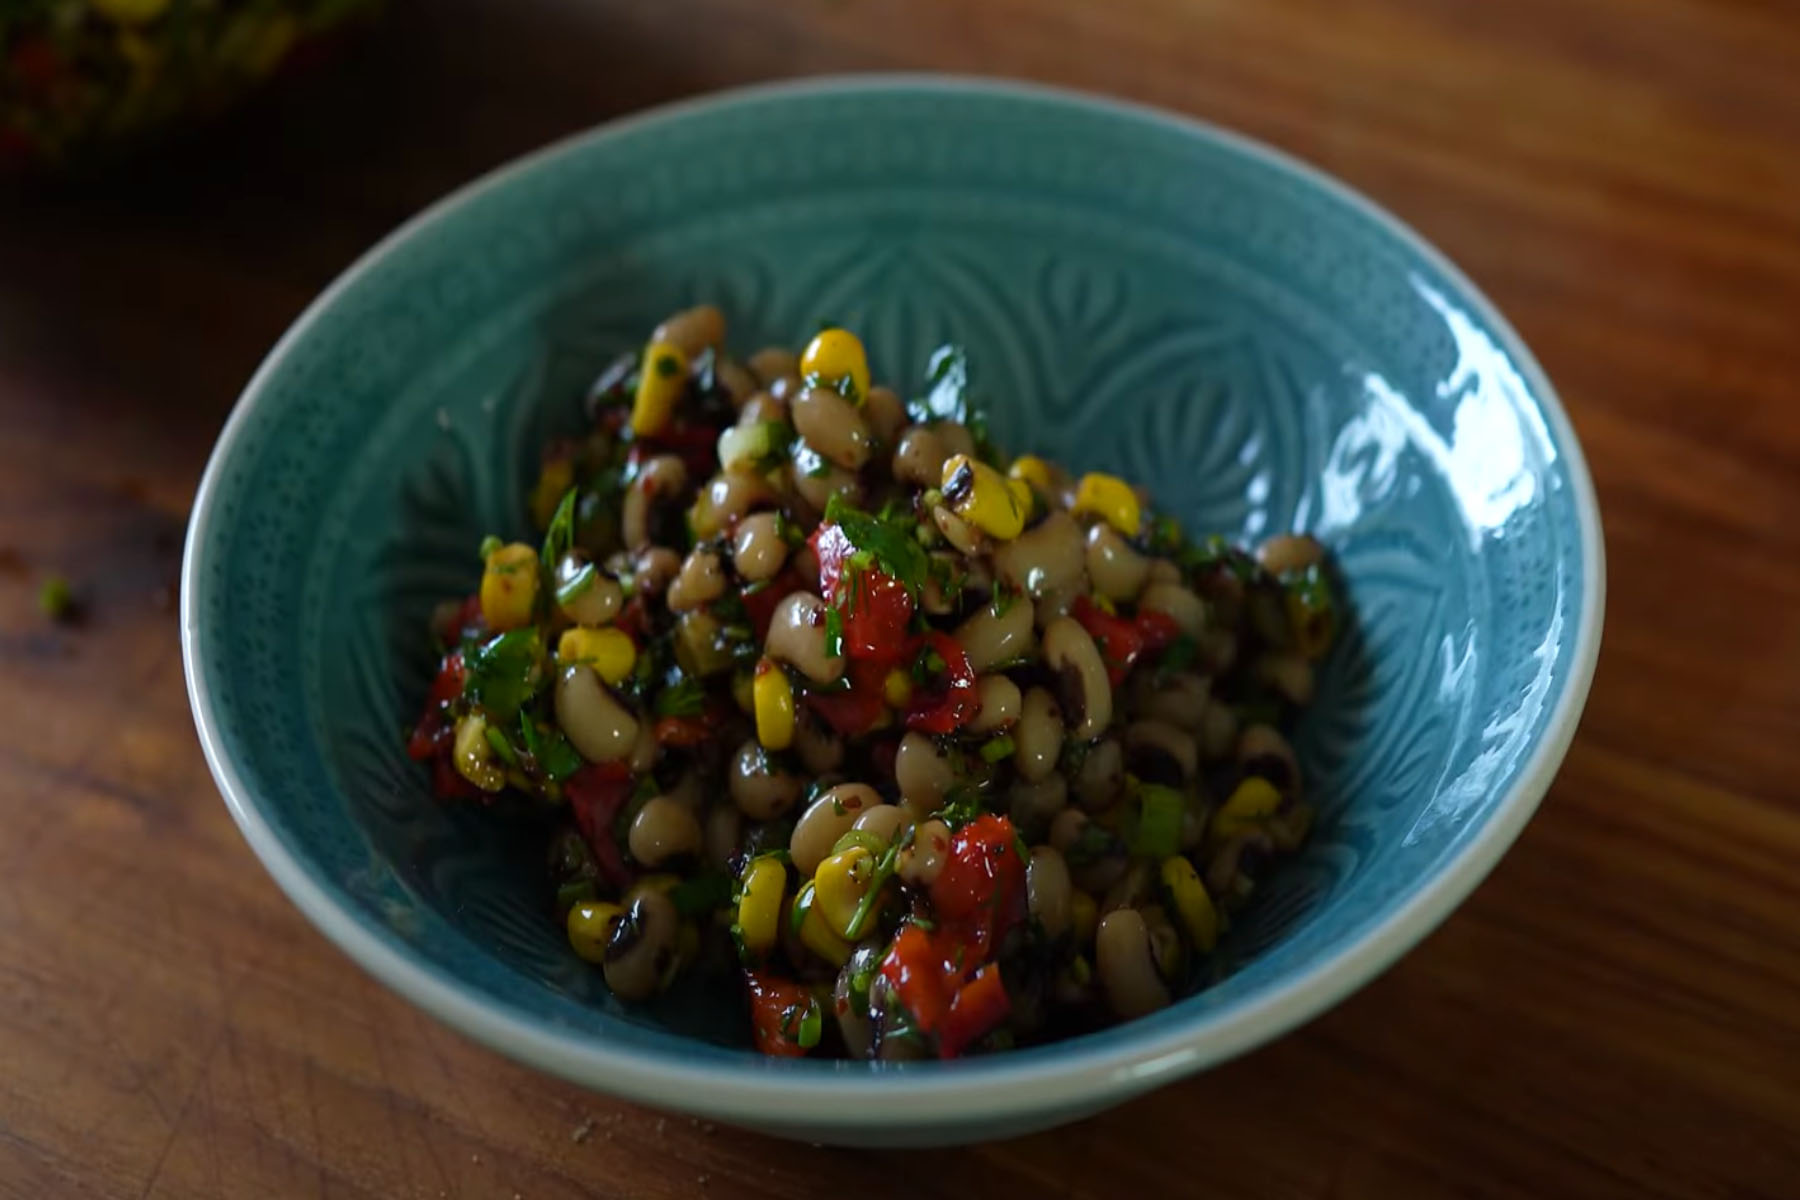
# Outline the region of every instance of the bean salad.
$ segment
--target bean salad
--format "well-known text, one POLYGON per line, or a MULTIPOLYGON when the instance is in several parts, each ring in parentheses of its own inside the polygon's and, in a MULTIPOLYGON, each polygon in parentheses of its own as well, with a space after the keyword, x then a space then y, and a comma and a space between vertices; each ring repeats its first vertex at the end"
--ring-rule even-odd
POLYGON ((1188 535, 1128 480, 996 450, 973 398, 966 354, 953 345, 932 354, 923 395, 908 400, 872 379, 864 345, 845 328, 823 327, 802 347, 730 356, 723 313, 709 305, 674 314, 594 382, 586 433, 548 445, 530 501, 540 540, 483 543, 480 589, 434 615, 443 657, 407 751, 430 769, 437 796, 543 824, 549 842, 545 908, 620 1001, 645 1004, 695 972, 729 977, 762 1053, 896 1060, 981 1054, 1082 1032, 1156 1011, 1206 981, 1217 941, 1275 861, 1302 845, 1313 818, 1289 735, 1339 627, 1328 561, 1315 539, 1280 535, 1251 550, 1188 535))

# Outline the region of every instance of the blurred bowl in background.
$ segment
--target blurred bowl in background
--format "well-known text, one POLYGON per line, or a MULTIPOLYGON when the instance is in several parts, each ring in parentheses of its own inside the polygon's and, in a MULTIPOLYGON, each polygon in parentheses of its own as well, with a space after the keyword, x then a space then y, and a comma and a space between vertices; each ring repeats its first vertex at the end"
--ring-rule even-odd
POLYGON ((343 32, 372 18, 383 0, 0 0, 0 171, 24 171, 63 166, 133 147, 175 126, 215 115, 269 78, 317 59, 343 32))

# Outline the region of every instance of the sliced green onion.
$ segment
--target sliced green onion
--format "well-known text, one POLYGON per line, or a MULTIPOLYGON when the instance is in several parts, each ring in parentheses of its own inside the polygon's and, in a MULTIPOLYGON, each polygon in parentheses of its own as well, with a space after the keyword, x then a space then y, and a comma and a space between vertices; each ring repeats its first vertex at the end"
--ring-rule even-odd
POLYGON ((992 764, 1000 762, 1013 754, 1016 748, 1015 740, 1009 735, 1003 734, 983 744, 979 750, 980 757, 986 762, 992 764))
POLYGON ((558 587, 556 594, 556 599, 559 606, 566 607, 590 590, 598 580, 598 571, 594 563, 585 563, 573 577, 558 587))
POLYGON ((802 1049, 810 1049, 818 1045, 822 1035, 823 1025, 821 1007, 815 998, 809 1002, 799 1023, 796 1041, 802 1049))
POLYGON ((1138 788, 1139 805, 1136 824, 1130 840, 1131 850, 1137 854, 1158 859, 1166 858, 1179 852, 1181 827, 1185 809, 1185 800, 1182 794, 1174 789, 1154 784, 1140 784, 1138 788))
POLYGON ((482 539, 479 545, 478 554, 481 559, 485 560, 501 548, 504 544, 500 538, 491 534, 482 539))
POLYGON ((516 753, 510 741, 501 730, 489 724, 484 730, 487 741, 508 765, 517 768, 519 764, 516 753))
POLYGON ((887 843, 878 835, 870 831, 853 828, 840 837, 832 847, 831 854, 840 853, 850 848, 859 846, 877 855, 887 848, 887 843))

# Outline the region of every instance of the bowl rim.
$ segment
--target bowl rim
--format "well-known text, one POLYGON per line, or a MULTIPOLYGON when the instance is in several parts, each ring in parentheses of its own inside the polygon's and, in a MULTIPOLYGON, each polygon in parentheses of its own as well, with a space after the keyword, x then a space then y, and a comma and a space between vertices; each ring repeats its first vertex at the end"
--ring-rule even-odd
POLYGON ((1511 324, 1463 272, 1412 228, 1362 193, 1283 150, 1204 120, 1127 100, 1036 82, 946 73, 897 72, 823 76, 729 88, 641 110, 564 137, 502 165, 430 204, 365 252, 310 303, 266 356, 232 408, 196 490, 181 572, 181 636, 185 680, 204 756, 233 818, 266 870, 317 929, 374 978, 460 1032, 525 1064, 595 1089, 651 1105, 748 1123, 937 1125, 1004 1114, 1092 1109, 1235 1057, 1300 1026, 1369 982, 1439 925, 1491 871, 1536 809, 1567 752, 1591 685, 1601 641, 1606 571, 1600 511, 1583 452, 1554 387, 1511 324), (579 146, 749 100, 890 91, 1023 99, 1155 124, 1224 147, 1324 193, 1382 229, 1446 278, 1494 333, 1537 398, 1570 480, 1586 574, 1567 681, 1536 748, 1490 816, 1415 893, 1375 926, 1235 1010, 1204 1014, 1151 1036, 1095 1048, 1078 1039, 968 1062, 917 1065, 901 1070, 773 1070, 758 1061, 698 1064, 658 1050, 613 1044, 603 1037, 557 1029, 472 992, 392 933, 381 933, 346 908, 268 821, 226 748, 203 671, 195 598, 221 476, 273 374, 325 311, 370 268, 452 209, 579 146), (845 1107, 880 1096, 880 1109, 845 1107))

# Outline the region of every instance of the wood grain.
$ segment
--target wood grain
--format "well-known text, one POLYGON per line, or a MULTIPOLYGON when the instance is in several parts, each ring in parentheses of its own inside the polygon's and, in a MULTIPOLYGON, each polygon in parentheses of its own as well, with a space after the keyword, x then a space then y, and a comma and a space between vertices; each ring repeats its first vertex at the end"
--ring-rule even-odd
POLYGON ((0 1052, 0 1193, 9 1196, 758 1196, 1137 1192, 1221 1197, 1796 1196, 1800 1188, 1800 320, 1800 7, 1752 0, 1294 0, 670 0, 634 2, 402 0, 388 24, 343 61, 144 164, 0 200, 0 1052), (431 198, 516 152, 641 105, 747 80, 834 70, 920 66, 1028 76, 1130 96, 1232 124, 1323 165, 1393 208, 1456 257, 1513 318, 1562 389, 1596 474, 1612 560, 1606 644, 1583 730, 1539 817, 1470 904, 1382 980, 1299 1033, 1223 1068, 1057 1134, 930 1156, 809 1150, 605 1101, 516 1067, 426 1020, 361 975, 286 904, 233 829, 201 761, 183 695, 172 588, 185 512, 209 445, 239 387, 303 303, 363 247, 431 198), (77 580, 89 617, 79 629, 49 627, 34 611, 35 584, 51 569, 77 580))

